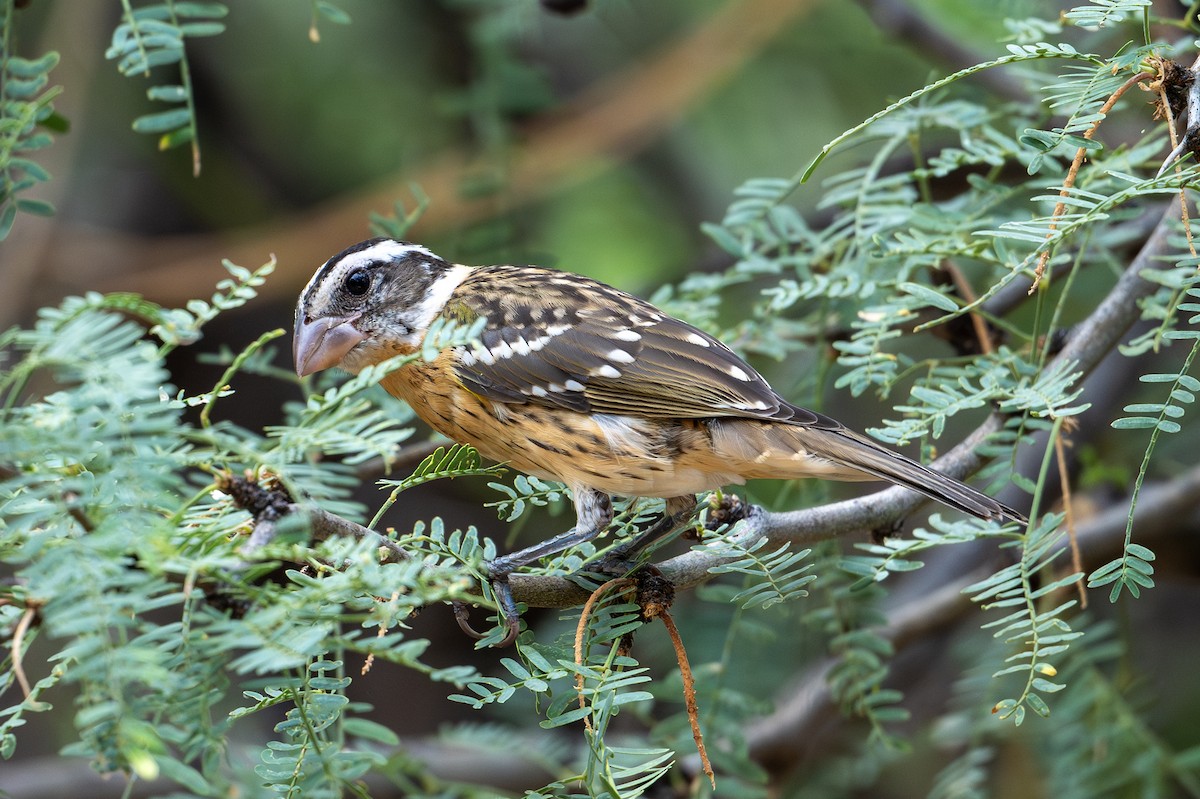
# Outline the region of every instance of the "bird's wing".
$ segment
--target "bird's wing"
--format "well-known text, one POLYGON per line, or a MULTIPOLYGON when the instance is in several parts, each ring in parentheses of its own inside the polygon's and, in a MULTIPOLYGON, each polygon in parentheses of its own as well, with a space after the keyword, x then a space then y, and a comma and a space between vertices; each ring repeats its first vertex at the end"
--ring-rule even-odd
POLYGON ((527 267, 490 267, 467 279, 449 303, 469 302, 485 293, 471 289, 470 280, 489 279, 488 271, 503 270, 506 284, 515 284, 520 288, 470 308, 470 313, 487 316, 488 323, 477 345, 459 350, 456 365, 460 379, 475 393, 501 403, 533 403, 588 412, 666 418, 752 417, 820 427, 841 428, 830 419, 784 402, 753 367, 713 336, 668 315, 640 299, 585 278, 527 267))

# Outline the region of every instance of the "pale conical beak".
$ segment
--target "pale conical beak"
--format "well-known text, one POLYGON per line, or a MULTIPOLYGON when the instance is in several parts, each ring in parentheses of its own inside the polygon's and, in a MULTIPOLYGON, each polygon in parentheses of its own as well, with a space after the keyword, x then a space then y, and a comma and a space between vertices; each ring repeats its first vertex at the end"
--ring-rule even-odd
POLYGON ((358 318, 357 314, 351 317, 333 318, 320 318, 310 321, 301 317, 296 320, 293 343, 293 353, 296 372, 301 377, 338 365, 342 360, 356 345, 365 339, 364 335, 351 324, 358 318))

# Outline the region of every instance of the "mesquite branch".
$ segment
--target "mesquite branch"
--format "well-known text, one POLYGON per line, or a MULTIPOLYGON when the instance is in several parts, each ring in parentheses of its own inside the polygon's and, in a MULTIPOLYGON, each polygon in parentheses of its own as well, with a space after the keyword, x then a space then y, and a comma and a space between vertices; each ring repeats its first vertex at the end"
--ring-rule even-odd
MULTIPOLYGON (((861 497, 795 511, 771 512, 752 507, 735 536, 740 544, 750 544, 762 535, 777 543, 789 542, 803 544, 891 526, 925 502, 921 496, 901 488, 894 487, 861 497)), ((1146 242, 1109 293, 1086 320, 1075 326, 1053 362, 1074 364, 1075 369, 1087 374, 1112 350, 1140 316, 1139 301, 1153 291, 1156 285, 1142 278, 1143 271, 1164 269, 1169 263, 1158 258, 1166 252, 1170 224, 1178 212, 1169 205, 1146 242)), ((532 607, 569 607, 584 604, 589 592, 561 577, 515 573, 510 579, 514 597, 532 607)), ((978 447, 1002 427, 1003 419, 994 413, 966 438, 932 464, 935 469, 961 479, 979 469, 984 463, 978 447)), ((719 556, 691 551, 657 564, 663 575, 679 588, 689 588, 709 578, 709 569, 723 562, 719 556)), ((355 535, 378 534, 326 512, 305 507, 315 536, 321 538, 349 533, 355 535)), ((396 550, 395 544, 380 536, 396 550)))

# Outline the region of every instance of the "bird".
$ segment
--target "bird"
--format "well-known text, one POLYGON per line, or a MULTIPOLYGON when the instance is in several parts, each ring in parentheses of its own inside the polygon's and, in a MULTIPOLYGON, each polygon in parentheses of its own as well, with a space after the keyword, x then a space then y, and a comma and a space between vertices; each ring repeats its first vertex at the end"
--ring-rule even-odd
POLYGON ((889 481, 983 520, 1024 521, 1022 514, 977 490, 876 443, 830 417, 788 402, 745 360, 712 335, 628 293, 580 274, 522 265, 467 266, 443 259, 422 245, 391 238, 373 238, 352 245, 320 265, 300 295, 295 314, 293 357, 300 378, 336 366, 353 373, 396 356, 420 352, 429 327, 439 318, 469 324, 485 319, 477 340, 444 349, 431 360, 416 358, 381 379, 382 387, 437 432, 519 472, 566 484, 574 500, 577 524, 557 536, 484 564, 507 630, 501 645, 513 641, 521 628, 507 577, 523 566, 599 536, 613 519, 613 497, 664 498, 664 513, 625 553, 674 531, 694 513, 697 494, 757 478, 889 481))

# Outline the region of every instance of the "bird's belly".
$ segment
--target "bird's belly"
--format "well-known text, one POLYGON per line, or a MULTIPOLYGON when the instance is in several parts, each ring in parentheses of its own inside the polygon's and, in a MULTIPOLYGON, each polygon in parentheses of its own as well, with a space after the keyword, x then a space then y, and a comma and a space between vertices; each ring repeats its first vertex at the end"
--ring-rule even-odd
POLYGON ((744 480, 734 472, 690 456, 699 451, 711 451, 705 429, 695 423, 605 414, 590 414, 532 404, 505 404, 490 402, 456 385, 421 377, 422 369, 408 368, 385 378, 383 385, 392 394, 408 402, 416 414, 431 427, 456 442, 472 445, 484 456, 531 475, 622 496, 671 497, 693 494, 744 480))

